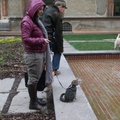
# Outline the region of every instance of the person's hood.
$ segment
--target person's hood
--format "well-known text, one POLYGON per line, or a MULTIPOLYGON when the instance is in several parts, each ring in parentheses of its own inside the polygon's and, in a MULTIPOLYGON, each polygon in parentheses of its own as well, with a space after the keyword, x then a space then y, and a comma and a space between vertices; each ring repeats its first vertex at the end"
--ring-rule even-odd
POLYGON ((45 7, 45 3, 41 0, 30 0, 30 2, 28 6, 27 13, 32 19, 37 11, 38 10, 43 6, 45 7))

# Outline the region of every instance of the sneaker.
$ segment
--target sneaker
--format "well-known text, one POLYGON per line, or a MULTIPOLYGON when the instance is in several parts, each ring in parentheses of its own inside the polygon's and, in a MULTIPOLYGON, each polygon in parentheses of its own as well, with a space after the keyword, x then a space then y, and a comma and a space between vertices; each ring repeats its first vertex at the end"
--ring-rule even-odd
POLYGON ((59 71, 54 71, 54 75, 60 75, 62 73, 59 71))

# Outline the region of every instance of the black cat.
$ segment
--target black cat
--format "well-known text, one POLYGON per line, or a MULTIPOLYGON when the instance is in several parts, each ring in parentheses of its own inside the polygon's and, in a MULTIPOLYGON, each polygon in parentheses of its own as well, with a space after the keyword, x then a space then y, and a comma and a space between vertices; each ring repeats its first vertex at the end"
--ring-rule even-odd
POLYGON ((70 83, 72 84, 67 88, 65 93, 61 94, 60 99, 62 102, 72 102, 75 98, 76 100, 76 95, 77 87, 76 87, 78 84, 78 80, 74 80, 70 83))

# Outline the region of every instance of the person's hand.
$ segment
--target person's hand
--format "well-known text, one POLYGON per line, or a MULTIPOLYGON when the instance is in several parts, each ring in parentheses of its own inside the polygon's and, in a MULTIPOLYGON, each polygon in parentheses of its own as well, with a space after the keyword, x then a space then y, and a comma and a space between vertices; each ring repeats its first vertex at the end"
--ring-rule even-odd
POLYGON ((44 38, 44 43, 48 44, 50 41, 51 40, 45 39, 44 38))

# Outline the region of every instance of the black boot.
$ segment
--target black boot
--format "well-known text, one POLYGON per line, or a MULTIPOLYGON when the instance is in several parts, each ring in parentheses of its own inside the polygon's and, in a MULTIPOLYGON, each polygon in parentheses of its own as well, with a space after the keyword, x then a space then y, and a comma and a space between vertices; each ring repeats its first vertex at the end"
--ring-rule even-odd
POLYGON ((42 108, 42 106, 38 103, 37 92, 37 84, 33 84, 35 85, 28 85, 28 91, 30 98, 30 100, 29 109, 36 110, 41 110, 42 108))

